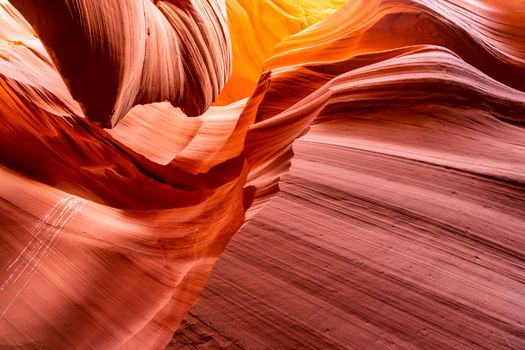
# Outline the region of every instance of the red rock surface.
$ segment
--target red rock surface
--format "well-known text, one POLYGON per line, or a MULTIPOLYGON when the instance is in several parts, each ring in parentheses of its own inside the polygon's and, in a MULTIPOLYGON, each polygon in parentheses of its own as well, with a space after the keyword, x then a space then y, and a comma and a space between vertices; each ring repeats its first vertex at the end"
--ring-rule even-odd
MULTIPOLYGON (((429 347, 522 348, 524 300, 522 290, 525 168, 525 0, 385 0, 319 1, 183 0, 17 0, 1 1, 0 13, 0 346, 10 348, 93 349, 163 349, 203 289, 212 267, 236 232, 259 212, 277 192, 280 179, 289 169, 294 141, 302 135, 293 185, 254 225, 261 234, 249 249, 233 250, 259 282, 252 284, 242 274, 235 286, 247 285, 241 297, 250 302, 252 293, 269 288, 283 296, 245 311, 249 318, 274 312, 290 318, 266 327, 253 325, 246 335, 217 329, 217 343, 232 338, 244 347, 306 347, 329 330, 322 340, 337 347, 389 345, 429 347), (306 311, 313 301, 334 323, 322 328, 318 314, 306 311), (351 340, 338 339, 336 330, 349 329, 354 326, 351 340), (304 217, 327 229, 318 235, 304 217), (289 309, 302 305, 297 317, 289 309), (269 346, 271 335, 283 336, 269 346), (264 276, 278 285, 262 282, 264 276)), ((227 321, 227 304, 220 311, 209 309, 210 318, 219 313, 227 321)), ((230 294, 225 289, 216 304, 227 303, 230 294)))
MULTIPOLYGON (((446 166, 418 160, 417 153, 400 155, 386 154, 397 145, 388 142, 366 143, 356 136, 358 129, 372 131, 375 123, 363 121, 357 125, 315 126, 312 132, 294 145, 295 155, 290 173, 283 177, 280 193, 234 237, 217 263, 201 296, 181 325, 168 349, 519 349, 525 347, 525 273, 523 269, 524 238, 524 189, 515 183, 454 169, 451 155, 442 161, 451 161, 446 166)), ((409 125, 396 124, 396 130, 402 134, 411 130, 409 125)))

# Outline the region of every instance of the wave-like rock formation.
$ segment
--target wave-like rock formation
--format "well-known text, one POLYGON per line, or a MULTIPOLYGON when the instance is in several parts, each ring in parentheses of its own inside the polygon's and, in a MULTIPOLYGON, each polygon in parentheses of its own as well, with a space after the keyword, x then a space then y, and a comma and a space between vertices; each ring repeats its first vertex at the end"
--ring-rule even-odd
POLYGON ((134 105, 167 100, 190 115, 201 115, 216 97, 228 78, 231 65, 229 39, 226 23, 224 3, 218 0, 196 1, 191 0, 177 1, 173 0, 161 1, 140 0, 136 1, 120 0, 112 2, 87 0, 11 0, 12 4, 17 7, 32 26, 48 50, 58 70, 67 83, 73 97, 80 102, 88 119, 98 122, 105 126, 114 126, 134 105))
MULTIPOLYGON (((525 5, 523 1, 465 0, 379 0, 321 1, 121 0, 14 0, 0 3, 0 198, 0 345, 6 347, 67 349, 113 348, 146 349, 163 348, 203 288, 210 270, 236 231, 277 192, 279 177, 289 169, 293 142, 317 123, 316 142, 359 150, 327 168, 327 183, 362 194, 357 201, 334 195, 331 202, 362 221, 363 234, 401 232, 399 239, 426 241, 434 252, 457 249, 456 259, 467 253, 454 244, 492 256, 491 268, 507 278, 494 293, 509 293, 497 299, 487 287, 479 298, 462 298, 460 285, 445 290, 439 280, 430 280, 422 304, 443 303, 484 303, 491 313, 467 314, 481 321, 465 335, 465 344, 505 348, 504 342, 486 343, 481 334, 496 325, 516 343, 523 335, 523 294, 516 292, 523 283, 525 216, 523 210, 525 171, 525 5), (347 179, 337 177, 337 167, 355 169, 347 179)), ((386 315, 375 322, 389 322, 395 311, 350 296, 357 310, 386 315)), ((384 267, 393 281, 404 272, 402 263, 384 267)), ((330 149, 311 149, 311 155, 329 159, 330 149)), ((432 324, 438 331, 444 326, 436 320, 432 324)), ((320 170, 311 162, 312 177, 320 170)), ((387 241, 396 250, 397 238, 387 241)), ((366 250, 373 256, 381 247, 366 250)), ((472 270, 456 269, 459 276, 472 270)), ((402 333, 408 345, 411 333, 402 333)), ((437 256, 427 264, 442 262, 437 256)))
MULTIPOLYGON (((431 148, 421 149, 416 153, 386 153, 385 149, 398 147, 396 138, 384 138, 379 124, 368 120, 340 120, 313 126, 308 135, 295 143, 293 165, 281 182, 280 193, 252 220, 235 235, 213 269, 202 295, 190 311, 167 349, 386 349, 520 349, 525 347, 525 298, 523 261, 515 242, 523 243, 521 214, 525 199, 523 188, 504 180, 464 172, 456 168, 418 160, 418 154, 430 154, 431 148), (358 136, 377 134, 376 139, 358 136)), ((397 123, 399 137, 412 138, 411 126, 397 123)), ((425 135, 434 142, 441 143, 441 134, 425 135)), ((457 164, 453 157, 443 154, 447 161, 457 164)), ((458 136, 447 132, 453 142, 458 136)))

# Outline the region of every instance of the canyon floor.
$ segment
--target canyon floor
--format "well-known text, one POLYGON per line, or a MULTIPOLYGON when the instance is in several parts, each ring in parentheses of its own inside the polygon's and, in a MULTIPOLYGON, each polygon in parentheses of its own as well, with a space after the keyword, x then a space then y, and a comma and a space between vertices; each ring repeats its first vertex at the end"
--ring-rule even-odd
MULTIPOLYGON (((442 167, 402 157, 394 157, 370 150, 350 138, 323 139, 323 128, 314 127, 314 131, 296 143, 292 169, 281 181, 281 193, 235 236, 216 265, 201 297, 184 320, 167 349, 478 349, 525 349, 525 274, 519 242, 507 249, 501 241, 512 237, 503 226, 494 221, 492 227, 476 228, 467 205, 457 205, 459 201, 469 197, 486 209, 498 207, 489 192, 476 192, 476 188, 486 188, 491 179, 473 175, 466 179, 464 175, 448 167, 442 167)), ((510 184, 499 184, 502 195, 522 194, 523 190, 510 184)))

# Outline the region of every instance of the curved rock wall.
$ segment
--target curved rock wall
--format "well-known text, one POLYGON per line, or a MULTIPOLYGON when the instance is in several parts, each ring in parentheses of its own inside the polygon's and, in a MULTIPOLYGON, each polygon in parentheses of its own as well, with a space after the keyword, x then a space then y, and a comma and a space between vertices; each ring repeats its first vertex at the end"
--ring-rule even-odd
MULTIPOLYGON (((289 169, 294 140, 306 134, 313 123, 331 125, 320 139, 355 144, 377 155, 377 172, 391 156, 429 165, 391 175, 409 180, 419 171, 425 182, 456 181, 467 189, 473 177, 486 179, 476 183, 477 191, 493 198, 490 211, 483 211, 479 195, 453 201, 449 194, 429 192, 418 178, 412 190, 427 201, 443 203, 439 216, 422 203, 401 201, 399 210, 412 210, 419 217, 433 217, 447 235, 466 228, 475 236, 491 231, 493 238, 479 241, 518 257, 523 255, 524 216, 518 205, 523 199, 525 147, 522 124, 525 114, 525 14, 523 1, 409 0, 300 1, 246 1, 192 0, 176 1, 15 0, 0 3, 0 198, 0 268, 0 346, 54 348, 163 348, 199 294, 212 267, 234 233, 278 191, 279 177, 289 169), (433 166, 451 170, 456 175, 432 180, 433 166), (502 182, 515 189, 507 197, 498 195, 502 182), (458 207, 465 214, 447 213, 450 206, 458 207), (220 93, 233 71, 229 85, 220 93)), ((402 198, 403 191, 369 182, 374 191, 367 194, 380 202, 402 198)))

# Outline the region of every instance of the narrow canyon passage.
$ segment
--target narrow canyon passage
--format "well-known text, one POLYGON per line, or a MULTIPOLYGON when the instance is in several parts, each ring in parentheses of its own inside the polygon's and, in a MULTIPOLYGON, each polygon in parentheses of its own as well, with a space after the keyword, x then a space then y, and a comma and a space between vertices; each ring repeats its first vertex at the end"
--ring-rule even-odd
POLYGON ((491 349, 525 349, 525 0, 0 0, 0 349, 105 350, 210 349, 491 349))

